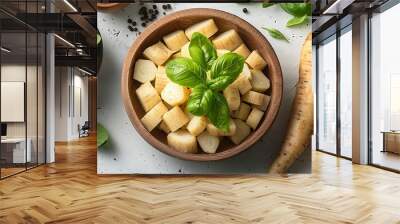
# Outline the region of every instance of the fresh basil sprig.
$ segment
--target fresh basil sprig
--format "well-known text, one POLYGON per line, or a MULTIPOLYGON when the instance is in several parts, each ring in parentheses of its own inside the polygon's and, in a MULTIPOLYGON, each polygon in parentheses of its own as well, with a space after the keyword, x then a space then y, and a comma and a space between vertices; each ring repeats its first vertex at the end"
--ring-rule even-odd
POLYGON ((189 46, 189 52, 192 59, 184 58, 177 58, 167 63, 166 68, 166 72, 169 79, 173 82, 183 86, 191 88, 192 91, 187 102, 187 110, 194 115, 199 116, 207 116, 212 124, 223 131, 228 132, 229 128, 229 123, 230 117, 228 104, 224 96, 219 92, 226 88, 230 84, 235 81, 243 69, 244 63, 244 58, 236 53, 227 53, 217 59, 216 50, 211 41, 206 37, 200 33, 195 32, 192 36, 189 46))

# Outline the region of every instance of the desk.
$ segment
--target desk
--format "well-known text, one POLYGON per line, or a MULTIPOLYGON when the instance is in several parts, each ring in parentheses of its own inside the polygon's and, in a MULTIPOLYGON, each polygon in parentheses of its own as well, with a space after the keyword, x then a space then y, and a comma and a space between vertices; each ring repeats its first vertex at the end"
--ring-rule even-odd
POLYGON ((1 144, 2 150, 1 154, 2 158, 6 160, 6 163, 20 163, 31 162, 31 147, 32 143, 30 138, 28 138, 25 142, 25 138, 4 138, 6 139, 1 139, 1 144), (26 153, 25 150, 25 146, 26 142, 28 143, 26 149, 26 153))
POLYGON ((383 152, 391 152, 393 153, 400 154, 400 133, 399 131, 395 132, 393 131, 389 131, 387 132, 382 132, 383 134, 383 152))

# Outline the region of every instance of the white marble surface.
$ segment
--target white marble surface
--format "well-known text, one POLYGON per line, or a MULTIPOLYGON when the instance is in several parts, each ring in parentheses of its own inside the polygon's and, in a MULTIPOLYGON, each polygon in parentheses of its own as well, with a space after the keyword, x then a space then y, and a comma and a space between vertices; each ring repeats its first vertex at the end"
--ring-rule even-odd
MULTIPOLYGON (((284 95, 282 105, 277 118, 272 127, 262 139, 250 149, 232 158, 221 161, 211 162, 196 162, 177 159, 160 152, 140 137, 130 122, 123 106, 120 91, 121 72, 123 61, 128 49, 136 38, 135 33, 129 31, 127 22, 128 16, 134 20, 139 21, 138 11, 140 6, 133 3, 128 7, 118 11, 98 13, 98 27, 103 38, 104 48, 102 68, 98 77, 98 121, 106 127, 110 134, 110 142, 98 151, 98 173, 103 174, 223 174, 246 173, 264 173, 280 149, 290 112, 290 107, 295 91, 295 87, 298 77, 299 57, 301 46, 306 36, 311 30, 311 26, 307 24, 295 28, 287 29, 285 25, 290 16, 275 6, 266 9, 262 8, 260 3, 248 3, 244 4, 232 3, 183 3, 172 4, 173 9, 169 12, 190 8, 214 8, 232 13, 246 20, 264 33, 272 45, 280 61, 284 79, 284 95), (290 43, 273 39, 261 27, 274 27, 283 32, 289 39, 290 43), (249 10, 249 14, 244 14, 241 10, 245 7, 249 10)), ((310 172, 311 160, 310 152, 308 151, 295 163, 290 172, 310 172)), ((157 8, 162 8, 160 3, 157 8)))

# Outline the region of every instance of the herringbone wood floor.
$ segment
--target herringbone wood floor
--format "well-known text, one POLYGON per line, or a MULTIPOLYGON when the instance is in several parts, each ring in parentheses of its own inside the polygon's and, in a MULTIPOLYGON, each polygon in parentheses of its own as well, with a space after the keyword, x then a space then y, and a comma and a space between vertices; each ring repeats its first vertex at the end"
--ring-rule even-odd
POLYGON ((214 177, 187 177, 101 176, 96 175, 96 150, 94 137, 78 142, 57 145, 57 163, 40 167, 10 178, 0 181, 0 223, 169 223, 173 224, 182 223, 372 223, 376 224, 400 223, 400 175, 371 167, 353 165, 348 161, 317 152, 313 153, 313 175, 292 175, 288 177, 268 176, 214 177))

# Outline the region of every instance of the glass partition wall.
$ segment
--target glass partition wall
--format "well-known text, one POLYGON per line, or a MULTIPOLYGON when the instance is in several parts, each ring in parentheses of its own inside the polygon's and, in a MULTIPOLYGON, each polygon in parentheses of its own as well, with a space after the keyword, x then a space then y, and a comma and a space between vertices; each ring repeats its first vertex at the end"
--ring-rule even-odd
MULTIPOLYGON (((0 64, 0 80, 1 84, 0 88, 1 92, 0 103, 1 138, 0 151, 0 178, 2 179, 15 174, 45 163, 45 71, 45 34, 44 34, 25 24, 17 21, 13 16, 0 11, 0 45, 1 49, 0 64), (15 26, 9 26, 10 21, 16 24, 15 26)), ((18 5, 22 10, 25 6, 25 12, 35 12, 30 10, 39 10, 30 4, 29 10, 22 0, 18 5)))
POLYGON ((352 99, 352 43, 351 24, 335 34, 319 43, 316 48, 317 76, 317 95, 316 99, 317 105, 316 117, 317 125, 316 146, 317 150, 349 159, 352 157, 352 99))
POLYGON ((398 30, 392 27, 398 27, 398 21, 400 21, 400 3, 390 8, 372 14, 370 21, 370 29, 371 40, 370 45, 371 64, 370 81, 370 134, 370 163, 377 166, 397 171, 400 171, 400 102, 399 98, 400 94, 400 65, 398 57, 400 50, 400 46, 398 40, 398 30))

